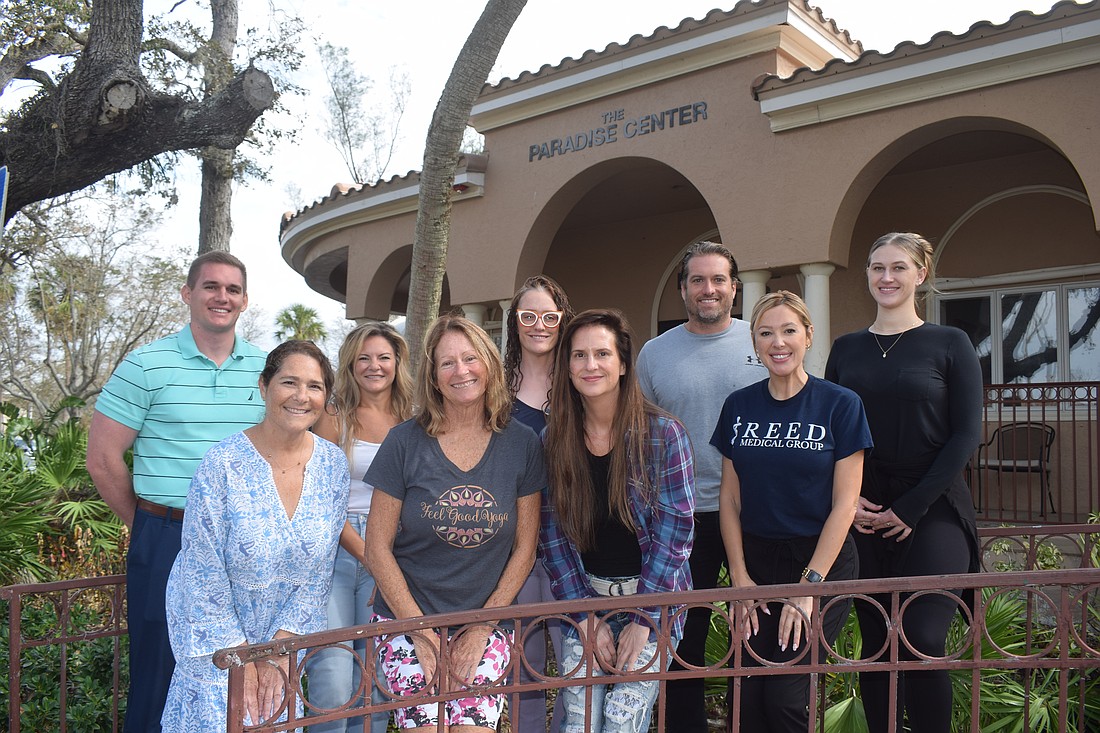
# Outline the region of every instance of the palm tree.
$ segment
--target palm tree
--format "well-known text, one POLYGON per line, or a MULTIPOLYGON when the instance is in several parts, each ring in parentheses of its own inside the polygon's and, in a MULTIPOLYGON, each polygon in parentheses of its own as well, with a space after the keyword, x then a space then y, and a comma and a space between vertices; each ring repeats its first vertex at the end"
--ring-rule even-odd
POLYGON ((426 140, 423 167, 419 180, 419 201, 412 257, 412 272, 407 309, 406 334, 415 370, 428 324, 438 315, 450 228, 451 194, 462 141, 473 104, 496 60, 501 47, 527 0, 489 0, 457 59, 435 110, 426 140))
POLYGON ((279 340, 306 340, 318 342, 326 337, 327 331, 315 309, 299 304, 293 304, 279 312, 275 321, 277 328, 274 336, 279 340))

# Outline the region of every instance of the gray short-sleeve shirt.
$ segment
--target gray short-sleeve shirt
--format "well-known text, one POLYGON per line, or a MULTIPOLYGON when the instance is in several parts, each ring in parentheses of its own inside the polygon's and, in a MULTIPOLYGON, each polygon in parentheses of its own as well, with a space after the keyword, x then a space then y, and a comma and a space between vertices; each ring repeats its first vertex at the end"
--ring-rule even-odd
MULTIPOLYGON (((513 549, 517 520, 517 498, 540 492, 547 483, 541 443, 531 429, 513 419, 500 433, 493 433, 482 460, 470 471, 461 471, 446 458, 436 439, 428 435, 415 420, 409 420, 391 429, 367 472, 366 479, 377 490, 402 501, 400 523, 392 550, 415 601, 426 615, 481 608, 496 587, 513 549)), ((378 614, 391 617, 395 616, 381 594, 373 607, 378 614)))

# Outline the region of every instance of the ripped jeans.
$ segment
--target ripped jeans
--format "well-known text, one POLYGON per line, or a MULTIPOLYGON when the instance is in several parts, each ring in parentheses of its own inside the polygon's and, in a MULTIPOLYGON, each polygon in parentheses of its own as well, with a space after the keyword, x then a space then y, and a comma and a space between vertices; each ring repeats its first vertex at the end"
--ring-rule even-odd
MULTIPOLYGON (((565 717, 561 733, 644 733, 648 728, 653 705, 659 692, 659 681, 649 682, 632 682, 609 685, 593 685, 591 719, 585 722, 586 686, 563 687, 559 693, 564 703, 565 717)), ((586 673, 584 662, 584 645, 573 627, 563 623, 561 673, 583 678, 586 673)), ((623 612, 606 616, 602 619, 610 628, 617 642, 621 632, 630 622, 630 617, 623 612)), ((653 639, 643 647, 634 668, 643 667, 656 655, 657 641, 653 639)), ((646 671, 658 672, 667 669, 670 660, 666 659, 646 671)), ((593 674, 600 676, 606 674, 598 665, 593 674)), ((678 639, 673 638, 670 643, 674 649, 678 639)))

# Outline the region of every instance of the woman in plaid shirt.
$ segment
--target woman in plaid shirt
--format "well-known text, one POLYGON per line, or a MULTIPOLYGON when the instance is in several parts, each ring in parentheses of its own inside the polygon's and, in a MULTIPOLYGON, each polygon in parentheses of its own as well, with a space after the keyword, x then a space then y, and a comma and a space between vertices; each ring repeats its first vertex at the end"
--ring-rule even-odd
MULTIPOLYGON (((688 590, 692 587, 688 562, 693 536, 694 482, 692 449, 686 431, 677 420, 644 400, 636 379, 632 333, 622 313, 614 310, 590 310, 580 314, 564 328, 556 361, 545 441, 550 483, 542 507, 540 546, 555 596, 561 600, 688 590)), ((603 667, 625 671, 645 669, 656 672, 668 665, 667 655, 656 664, 658 630, 664 622, 674 647, 682 634, 683 613, 662 619, 660 607, 647 608, 629 598, 626 611, 608 613, 592 620, 581 617, 563 632, 563 658, 558 666, 566 676, 585 676, 585 636, 603 667)), ((658 681, 594 686, 591 715, 586 719, 584 686, 563 688, 566 733, 645 730, 658 689, 658 681)))

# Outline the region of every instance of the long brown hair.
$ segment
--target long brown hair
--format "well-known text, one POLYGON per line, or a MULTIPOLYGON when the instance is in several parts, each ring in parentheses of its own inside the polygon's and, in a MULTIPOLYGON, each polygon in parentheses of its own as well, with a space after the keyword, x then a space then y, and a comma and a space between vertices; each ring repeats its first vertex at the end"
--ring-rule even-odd
POLYGON ((340 445, 349 456, 356 435, 361 429, 356 410, 360 402, 360 388, 355 376, 355 367, 364 343, 371 337, 380 336, 389 343, 394 353, 394 380, 391 386, 390 405, 393 416, 400 422, 412 415, 413 388, 409 367, 409 349, 404 339, 390 324, 372 321, 361 325, 349 332, 339 349, 334 398, 340 430, 340 445))
POLYGON ((619 381, 619 393, 612 425, 612 448, 609 481, 609 501, 611 514, 628 527, 636 529, 628 498, 630 483, 642 488, 646 505, 656 504, 656 490, 646 469, 650 419, 662 412, 644 399, 636 377, 633 335, 623 313, 612 309, 586 310, 574 317, 562 332, 557 353, 555 370, 558 375, 551 387, 550 410, 545 443, 549 476, 549 495, 566 535, 581 552, 594 548, 596 541, 596 500, 584 436, 584 403, 568 375, 573 339, 579 330, 588 327, 605 327, 613 335, 618 355, 625 370, 619 381))
MULTIPOLYGON (((519 390, 522 380, 520 365, 522 361, 522 350, 520 344, 516 311, 523 296, 532 290, 541 290, 547 293, 554 302, 557 308, 563 312, 562 320, 558 327, 559 335, 574 316, 568 297, 562 287, 550 277, 542 274, 528 277, 514 295, 507 314, 506 325, 506 352, 504 358, 504 369, 510 395, 513 399, 519 390)), ((562 344, 560 334, 558 345, 562 344)))
POLYGON ((486 370, 486 384, 483 398, 485 427, 494 432, 502 431, 510 419, 511 402, 505 383, 501 359, 497 348, 485 331, 462 315, 448 314, 439 317, 431 324, 425 338, 416 380, 417 398, 419 409, 417 420, 429 435, 438 437, 447 423, 442 394, 436 379, 436 367, 435 350, 442 338, 449 330, 466 336, 486 370))

